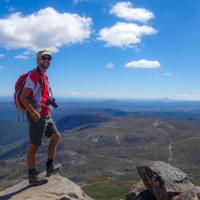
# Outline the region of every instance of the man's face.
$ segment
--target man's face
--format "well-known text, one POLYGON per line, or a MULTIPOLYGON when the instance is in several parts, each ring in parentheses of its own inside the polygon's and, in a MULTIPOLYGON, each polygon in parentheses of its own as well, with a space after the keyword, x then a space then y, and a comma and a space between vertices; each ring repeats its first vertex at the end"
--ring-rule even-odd
POLYGON ((42 55, 38 60, 38 67, 39 65, 42 69, 47 70, 50 64, 51 58, 51 56, 49 55, 42 55))

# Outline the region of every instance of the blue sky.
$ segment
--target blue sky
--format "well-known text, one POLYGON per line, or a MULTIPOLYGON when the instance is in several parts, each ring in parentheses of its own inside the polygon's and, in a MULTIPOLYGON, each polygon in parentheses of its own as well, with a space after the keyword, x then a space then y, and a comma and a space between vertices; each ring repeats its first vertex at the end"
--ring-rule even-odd
POLYGON ((23 1, 17 0, 0 0, 0 97, 13 95, 15 81, 19 75, 35 68, 35 53, 42 49, 50 49, 53 53, 53 59, 48 74, 52 89, 57 97, 89 98, 138 99, 156 99, 161 98, 184 99, 200 100, 200 68, 199 64, 200 36, 200 0, 141 0, 127 1, 105 0, 42 0, 38 1, 32 0, 23 1))

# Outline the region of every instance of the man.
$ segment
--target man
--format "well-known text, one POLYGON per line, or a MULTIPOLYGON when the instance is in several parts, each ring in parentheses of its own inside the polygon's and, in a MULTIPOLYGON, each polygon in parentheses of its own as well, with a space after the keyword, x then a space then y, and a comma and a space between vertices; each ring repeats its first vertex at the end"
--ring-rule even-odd
POLYGON ((29 124, 29 129, 30 143, 28 151, 27 160, 28 173, 29 181, 30 185, 40 185, 45 183, 48 181, 45 179, 40 179, 38 175, 39 174, 36 169, 36 155, 40 145, 41 146, 44 135, 50 138, 48 149, 48 158, 46 164, 46 170, 47 176, 49 176, 57 171, 61 167, 54 164, 54 160, 56 152, 56 148, 58 143, 60 139, 60 135, 53 120, 51 116, 51 108, 49 104, 50 96, 50 87, 48 82, 48 78, 46 74, 47 69, 49 68, 52 57, 51 53, 46 50, 37 52, 37 68, 29 73, 27 77, 26 82, 21 94, 20 98, 22 102, 25 106, 27 111, 27 117, 29 124))

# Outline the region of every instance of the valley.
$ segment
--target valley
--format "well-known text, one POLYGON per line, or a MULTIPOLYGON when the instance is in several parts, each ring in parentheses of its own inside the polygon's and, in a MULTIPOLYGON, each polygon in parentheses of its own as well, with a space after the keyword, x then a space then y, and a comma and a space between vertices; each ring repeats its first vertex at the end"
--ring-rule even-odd
MULTIPOLYGON (((185 118, 186 114, 184 110, 183 115, 185 117, 180 117, 180 110, 177 118, 173 111, 172 117, 166 117, 166 113, 163 110, 163 116, 150 115, 146 115, 147 110, 141 110, 139 115, 130 107, 130 112, 122 110, 116 110, 115 104, 108 109, 107 106, 99 108, 99 104, 89 109, 86 105, 81 104, 78 109, 61 109, 53 113, 62 136, 62 140, 58 147, 58 151, 56 161, 62 163, 63 167, 61 174, 69 178, 81 186, 86 193, 97 200, 123 198, 126 194, 132 184, 138 181, 137 171, 136 166, 147 160, 161 160, 168 162, 186 172, 189 176, 192 182, 199 185, 200 175, 200 163, 198 156, 200 141, 200 125, 198 118, 193 120, 185 118)), ((11 119, 5 119, 0 121, 1 146, 0 151, 0 175, 1 179, 0 186, 1 190, 20 181, 26 177, 26 153, 28 145, 27 126, 26 120, 18 122, 12 115, 11 119)), ((44 171, 48 141, 46 138, 40 149, 37 160, 39 170, 44 171)), ((190 111, 187 116, 194 115, 190 111)), ((162 113, 160 109, 159 113, 162 113)))

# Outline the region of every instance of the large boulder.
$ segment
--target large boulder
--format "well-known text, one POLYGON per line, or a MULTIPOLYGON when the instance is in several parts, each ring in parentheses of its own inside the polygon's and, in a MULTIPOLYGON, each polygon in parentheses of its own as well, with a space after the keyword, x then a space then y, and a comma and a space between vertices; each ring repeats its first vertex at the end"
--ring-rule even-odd
POLYGON ((25 180, 9 188, 4 191, 0 192, 0 199, 3 200, 11 199, 12 200, 64 200, 93 200, 85 194, 78 185, 77 185, 71 181, 64 177, 58 174, 57 174, 48 178, 48 183, 46 184, 35 187, 29 187, 28 184, 28 180, 25 180))
POLYGON ((180 170, 172 166, 167 163, 160 161, 156 161, 158 162, 146 162, 142 165, 138 167, 138 172, 140 175, 142 179, 145 186, 150 190, 157 200, 167 200, 176 195, 181 193, 186 192, 194 188, 195 187, 188 179, 187 174, 186 174, 180 170))

